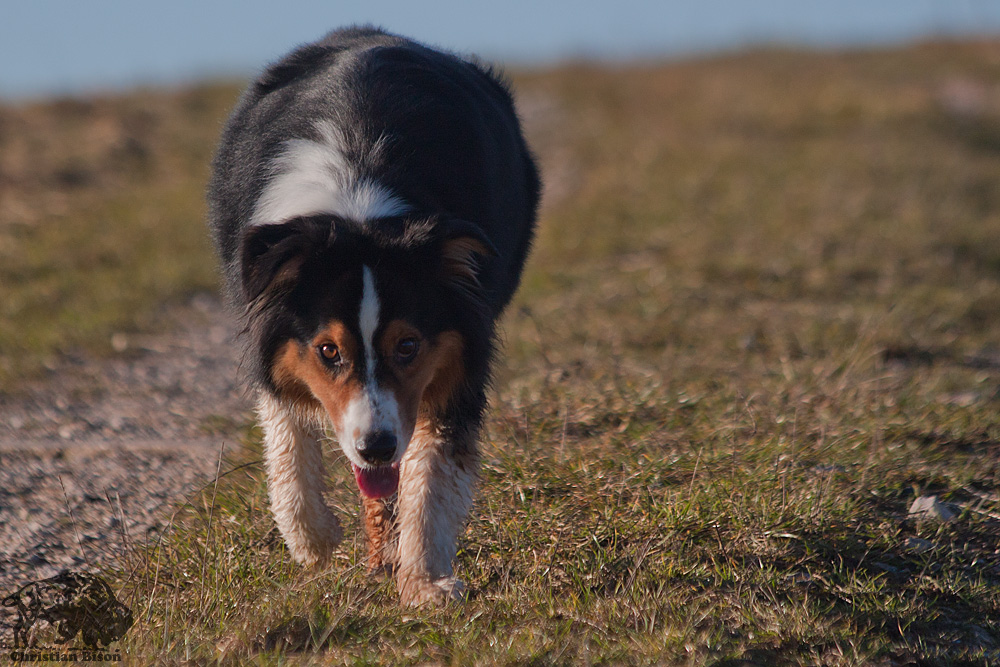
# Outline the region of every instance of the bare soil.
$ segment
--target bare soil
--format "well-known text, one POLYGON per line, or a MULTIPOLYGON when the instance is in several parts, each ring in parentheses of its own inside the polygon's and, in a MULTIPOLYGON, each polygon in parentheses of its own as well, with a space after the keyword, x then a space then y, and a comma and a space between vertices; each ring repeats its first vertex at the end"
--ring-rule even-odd
POLYGON ((116 334, 112 342, 116 352, 111 358, 64 356, 49 366, 46 377, 0 398, 0 594, 31 581, 52 576, 64 568, 93 569, 122 554, 128 541, 141 542, 156 534, 169 519, 168 509, 187 499, 191 491, 209 482, 220 463, 221 454, 237 449, 251 415, 245 395, 238 384, 238 361, 231 322, 217 298, 201 294, 164 319, 178 324, 168 332, 142 335, 116 334))

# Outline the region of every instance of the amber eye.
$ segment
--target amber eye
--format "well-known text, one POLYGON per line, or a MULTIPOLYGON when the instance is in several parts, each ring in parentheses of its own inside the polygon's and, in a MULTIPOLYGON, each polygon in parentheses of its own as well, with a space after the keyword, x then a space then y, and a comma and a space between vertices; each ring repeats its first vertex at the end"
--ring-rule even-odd
POLYGON ((419 349, 419 341, 415 338, 404 338, 397 343, 395 353, 395 358, 398 363, 404 364, 413 360, 416 356, 419 349))
POLYGON ((319 346, 318 349, 320 355, 326 363, 330 364, 339 365, 341 362, 341 358, 338 347, 331 343, 326 343, 319 346))

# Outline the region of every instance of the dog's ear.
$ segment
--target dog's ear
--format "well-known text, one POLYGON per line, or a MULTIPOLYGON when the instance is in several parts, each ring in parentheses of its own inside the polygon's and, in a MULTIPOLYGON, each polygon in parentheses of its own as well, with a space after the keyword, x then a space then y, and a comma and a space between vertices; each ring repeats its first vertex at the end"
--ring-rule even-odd
POLYGON ((473 224, 462 220, 449 220, 440 225, 438 231, 441 242, 440 249, 441 271, 445 280, 464 290, 477 293, 481 290, 480 275, 485 259, 497 256, 496 249, 480 228, 473 224))
POLYGON ((295 219, 284 223, 252 226, 244 232, 241 244, 241 254, 242 284, 245 298, 249 301, 256 300, 266 291, 289 285, 297 279, 301 269, 310 252, 332 243, 335 233, 333 224, 324 224, 308 219, 295 219))
POLYGON ((255 88, 260 95, 265 95, 294 81, 315 68, 318 62, 332 51, 329 47, 320 46, 313 44, 298 48, 280 61, 268 67, 255 84, 255 88))

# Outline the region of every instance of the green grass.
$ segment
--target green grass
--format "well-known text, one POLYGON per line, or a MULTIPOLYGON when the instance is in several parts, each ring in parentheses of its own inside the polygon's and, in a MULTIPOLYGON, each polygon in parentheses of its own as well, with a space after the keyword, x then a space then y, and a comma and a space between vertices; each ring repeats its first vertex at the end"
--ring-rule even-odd
POLYGON ((199 291, 218 290, 214 259, 204 222, 204 189, 213 146, 236 88, 209 86, 176 92, 142 92, 119 98, 75 100, 0 109, 0 389, 14 390, 59 355, 100 354, 110 351, 112 334, 164 326, 164 307, 180 303, 199 291))
MULTIPOLYGON (((894 51, 834 54, 768 51, 675 64, 608 68, 587 65, 519 74, 514 82, 522 99, 549 108, 552 118, 533 126, 532 137, 552 189, 522 289, 505 322, 506 353, 486 434, 481 492, 460 546, 458 569, 473 593, 465 606, 416 611, 397 608, 392 584, 365 574, 354 483, 333 447, 330 502, 344 521, 348 538, 330 569, 314 573, 293 566, 269 519, 256 434, 227 466, 250 462, 183 508, 162 542, 136 547, 115 574, 139 621, 120 647, 134 661, 213 663, 636 664, 722 665, 739 657, 760 665, 995 664, 1000 658, 1000 191, 1000 42, 928 45, 894 51), (961 508, 960 517, 943 525, 906 516, 914 497, 933 494, 961 508)), ((127 315, 131 302, 148 309, 212 282, 206 268, 173 264, 209 256, 203 233, 194 220, 183 228, 192 250, 149 265, 151 292, 107 299, 127 315)), ((140 203, 184 221, 201 203, 183 197, 205 173, 202 165, 161 190, 153 180, 92 203, 98 211, 119 201, 125 236, 142 247, 140 203)), ((64 247, 38 232, 37 262, 58 276, 94 243, 83 229, 64 247), (68 248, 65 256, 44 254, 45 247, 68 248)), ((109 331, 123 320, 103 316, 92 331, 109 331)), ((221 101, 233 92, 206 88, 196 94, 221 101)), ((200 117, 195 133, 219 126, 200 117)), ((184 105, 170 123, 184 128, 184 105)), ((98 299, 81 285, 80 299, 98 299)))

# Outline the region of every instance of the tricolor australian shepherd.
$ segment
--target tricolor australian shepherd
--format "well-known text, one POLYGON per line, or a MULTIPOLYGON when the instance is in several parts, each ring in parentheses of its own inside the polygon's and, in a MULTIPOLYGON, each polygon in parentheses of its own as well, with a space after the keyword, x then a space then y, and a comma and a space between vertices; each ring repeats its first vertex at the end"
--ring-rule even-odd
POLYGON ((343 536, 338 520, 325 505, 321 441, 329 426, 352 467, 362 498, 370 567, 392 570, 403 603, 441 602, 462 595, 452 567, 457 537, 470 508, 477 471, 477 441, 486 405, 497 319, 515 291, 532 238, 539 195, 539 176, 521 133, 508 87, 487 67, 373 28, 348 28, 297 49, 267 69, 244 93, 224 130, 209 190, 210 216, 231 299, 245 317, 245 368, 258 397, 272 512, 293 558, 304 565, 323 564, 343 536))

